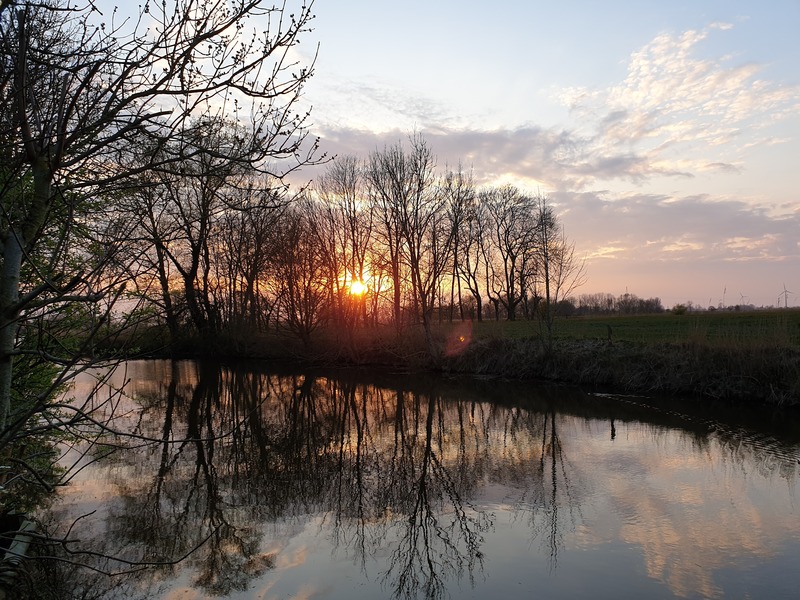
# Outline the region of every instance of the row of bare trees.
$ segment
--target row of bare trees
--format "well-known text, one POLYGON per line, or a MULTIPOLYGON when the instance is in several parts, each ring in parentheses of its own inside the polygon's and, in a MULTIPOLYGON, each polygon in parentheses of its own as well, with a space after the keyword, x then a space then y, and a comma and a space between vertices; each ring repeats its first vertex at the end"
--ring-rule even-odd
POLYGON ((206 146, 186 162, 181 173, 147 174, 159 178, 159 185, 143 185, 128 195, 129 208, 138 218, 137 238, 142 241, 138 272, 133 279, 139 292, 164 319, 174 335, 184 326, 203 334, 246 329, 288 328, 308 345, 316 329, 329 323, 351 332, 358 327, 393 324, 399 333, 410 325, 421 323, 431 354, 438 353, 432 330, 434 322, 445 320, 538 318, 550 331, 554 306, 583 282, 583 265, 566 237, 546 196, 527 193, 511 185, 478 189, 463 168, 439 170, 432 150, 420 135, 373 152, 366 159, 346 155, 331 162, 310 188, 297 196, 226 161, 216 164, 226 141, 235 137, 235 130, 218 127, 204 137, 206 146))
POLYGON ((634 294, 626 292, 618 297, 608 293, 579 294, 573 307, 575 314, 652 314, 664 312, 664 308, 660 298, 656 297, 648 298, 641 298, 634 294))
POLYGON ((461 168, 437 171, 436 158, 423 138, 415 134, 407 140, 371 153, 366 160, 349 157, 335 161, 315 184, 313 199, 306 204, 306 211, 313 215, 314 233, 324 248, 329 280, 341 281, 331 301, 340 317, 348 301, 349 285, 354 281, 366 284, 366 297, 361 300, 361 311, 350 316, 369 322, 389 319, 399 327, 408 322, 421 322, 431 345, 431 324, 438 319, 483 319, 486 314, 494 318, 541 317, 548 327, 553 324, 551 308, 583 282, 583 264, 564 234, 548 198, 538 193, 530 194, 510 185, 477 189, 469 172, 461 168))

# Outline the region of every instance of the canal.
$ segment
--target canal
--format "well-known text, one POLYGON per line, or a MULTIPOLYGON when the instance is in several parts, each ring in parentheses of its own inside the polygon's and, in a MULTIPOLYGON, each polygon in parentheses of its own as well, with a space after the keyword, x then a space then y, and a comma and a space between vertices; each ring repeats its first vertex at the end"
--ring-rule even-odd
MULTIPOLYGON (((676 400, 591 394, 573 388, 470 378, 357 371, 278 371, 262 364, 228 365, 183 361, 138 361, 121 365, 94 394, 113 398, 112 431, 93 444, 76 440, 61 459, 72 478, 48 511, 40 516, 51 536, 69 538, 70 560, 95 570, 77 569, 65 562, 56 576, 78 597, 177 599, 223 597, 235 599, 516 598, 794 598, 800 589, 800 417, 795 413, 703 405, 676 400)), ((84 394, 94 386, 86 374, 71 393, 84 394)))

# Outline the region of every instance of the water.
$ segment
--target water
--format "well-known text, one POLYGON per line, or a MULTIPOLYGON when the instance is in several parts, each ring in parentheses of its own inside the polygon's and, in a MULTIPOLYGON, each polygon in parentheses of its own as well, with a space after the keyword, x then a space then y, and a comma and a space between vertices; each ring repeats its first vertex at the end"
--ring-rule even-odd
POLYGON ((74 548, 92 548, 128 560, 128 564, 77 557, 104 570, 135 570, 142 561, 164 563, 129 576, 81 575, 77 583, 97 597, 188 599, 222 596, 238 599, 321 598, 354 600, 380 598, 796 598, 800 587, 799 415, 713 409, 704 414, 679 402, 585 394, 569 388, 412 375, 280 373, 248 366, 231 368, 188 362, 130 362, 110 380, 115 387, 130 379, 117 409, 121 426, 137 434, 137 439, 105 439, 122 447, 103 460, 87 463, 106 452, 97 445, 85 456, 75 450, 66 455, 63 463, 83 465, 48 516, 54 529, 73 525, 74 548))

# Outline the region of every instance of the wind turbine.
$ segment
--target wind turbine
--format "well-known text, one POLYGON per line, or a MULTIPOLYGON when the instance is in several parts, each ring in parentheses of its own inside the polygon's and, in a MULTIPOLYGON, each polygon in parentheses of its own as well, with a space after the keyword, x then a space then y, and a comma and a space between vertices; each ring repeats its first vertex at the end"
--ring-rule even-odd
POLYGON ((789 294, 793 294, 793 292, 787 290, 785 284, 784 282, 783 287, 783 291, 778 297, 778 304, 782 295, 784 298, 784 307, 788 309, 788 296, 789 294))

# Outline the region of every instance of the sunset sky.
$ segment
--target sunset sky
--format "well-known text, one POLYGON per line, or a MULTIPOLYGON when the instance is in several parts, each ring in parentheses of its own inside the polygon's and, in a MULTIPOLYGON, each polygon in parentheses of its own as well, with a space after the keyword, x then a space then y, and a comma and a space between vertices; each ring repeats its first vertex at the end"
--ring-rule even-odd
POLYGON ((314 30, 302 40, 305 53, 320 43, 315 76, 306 89, 305 101, 313 105, 313 133, 320 136, 326 153, 364 156, 415 131, 424 134, 443 167, 462 162, 481 184, 509 182, 551 196, 579 253, 587 258, 588 283, 579 291, 659 296, 667 307, 690 300, 698 305, 776 304, 786 285, 789 306, 800 306, 800 35, 800 1, 762 3, 729 1, 621 2, 546 2, 449 0, 316 0, 314 30))

